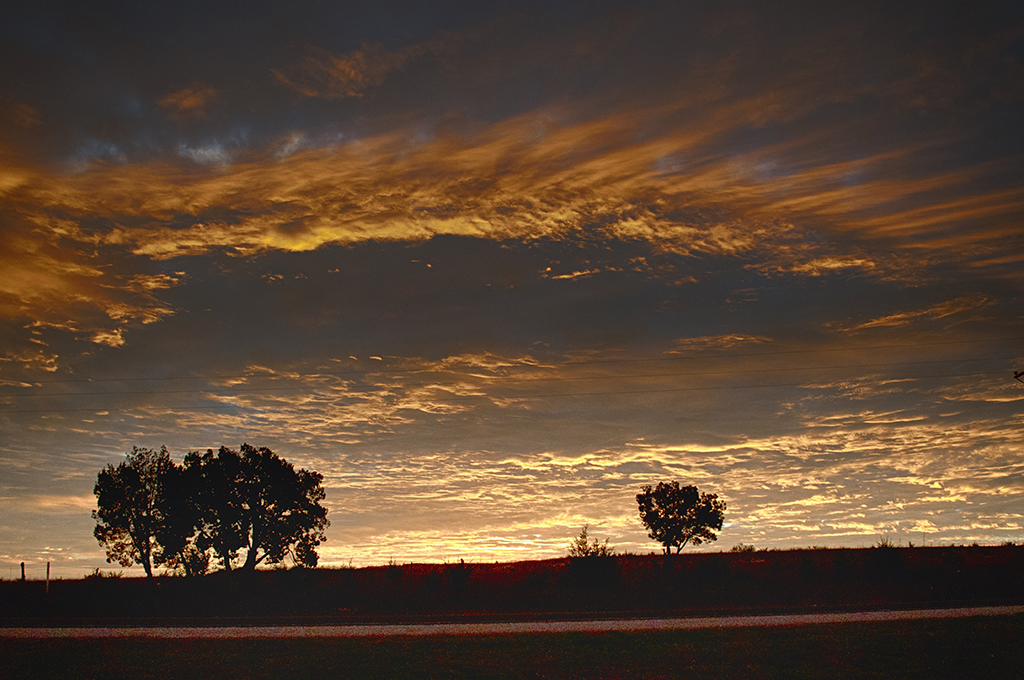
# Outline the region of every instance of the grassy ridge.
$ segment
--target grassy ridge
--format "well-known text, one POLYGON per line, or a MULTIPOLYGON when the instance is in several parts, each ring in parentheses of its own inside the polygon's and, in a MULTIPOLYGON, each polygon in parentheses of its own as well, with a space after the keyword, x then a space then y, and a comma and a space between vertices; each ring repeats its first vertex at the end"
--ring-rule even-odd
POLYGON ((66 678, 72 671, 77 678, 251 678, 556 678, 661 678, 684 677, 733 678, 921 678, 1018 677, 1024 664, 1024 615, 951 620, 845 624, 776 628, 627 633, 440 637, 432 638, 242 640, 0 640, 0 678, 66 678))
POLYGON ((204 618, 319 618, 349 620, 394 616, 536 615, 548 612, 577 613, 611 611, 647 614, 878 607, 949 606, 967 604, 1024 602, 1024 546, 995 547, 888 548, 689 554, 666 558, 657 555, 547 560, 496 564, 420 564, 349 569, 282 570, 247 573, 217 573, 197 578, 165 577, 152 580, 99 578, 52 582, 47 596, 42 582, 0 582, 0 625, 29 620, 204 618))

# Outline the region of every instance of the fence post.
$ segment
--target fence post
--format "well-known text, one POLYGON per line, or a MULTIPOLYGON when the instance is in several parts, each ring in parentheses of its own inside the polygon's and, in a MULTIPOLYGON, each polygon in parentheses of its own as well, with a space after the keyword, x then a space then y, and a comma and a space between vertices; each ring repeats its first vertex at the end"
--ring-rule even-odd
POLYGON ((26 580, 25 575, 25 563, 21 561, 21 581, 25 581, 26 580))
POLYGON ((46 583, 45 592, 48 596, 49 589, 50 575, 50 563, 48 560, 47 564, 46 577, 46 583))

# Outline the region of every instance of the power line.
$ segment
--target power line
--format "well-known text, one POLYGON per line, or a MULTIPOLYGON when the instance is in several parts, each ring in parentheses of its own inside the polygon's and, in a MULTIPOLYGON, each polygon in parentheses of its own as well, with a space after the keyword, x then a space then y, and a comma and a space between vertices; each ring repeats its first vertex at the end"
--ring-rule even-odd
POLYGON ((614 363, 642 362, 693 359, 709 359, 747 357, 774 356, 849 351, 869 351, 913 347, 937 346, 980 343, 985 342, 1011 342, 1024 340, 1024 336, 1009 338, 924 342, 861 346, 791 350, 771 352, 717 354, 710 357, 699 355, 694 355, 674 357, 627 359, 590 360, 575 362, 568 362, 564 365, 614 363))
MULTIPOLYGON (((761 373, 798 372, 817 370, 829 370, 881 368, 901 366, 998 361, 1008 361, 1017 357, 990 357, 969 359, 933 360, 863 364, 844 364, 840 365, 733 370, 725 371, 696 371, 680 373, 659 373, 628 375, 609 375, 566 377, 562 376, 517 378, 508 376, 483 377, 473 376, 485 381, 494 380, 512 381, 522 384, 534 382, 575 382, 589 380, 614 380, 683 377, 761 373)), ((110 396, 169 394, 189 394, 208 393, 225 394, 251 392, 290 391, 311 389, 309 385, 293 386, 254 387, 250 386, 236 387, 211 387, 198 389, 145 390, 94 392, 44 393, 28 393, 0 395, 0 398, 110 396)), ((435 384, 439 381, 404 382, 400 387, 421 387, 435 384)))
MULTIPOLYGON (((568 392, 539 394, 501 395, 485 394, 463 395, 447 395, 447 400, 488 399, 507 401, 568 397, 608 396, 703 391, 747 389, 758 389, 807 386, 805 381, 785 383, 733 385, 697 386, 674 388, 663 388, 590 392, 568 392)), ((157 407, 145 406, 134 409, 129 407, 100 408, 40 409, 31 409, 8 411, 0 411, 1 414, 92 412, 97 413, 122 412, 157 407)), ((984 372, 933 374, 925 376, 911 376, 891 378, 890 381, 909 380, 919 380, 955 377, 970 377, 1005 374, 1005 371, 988 371, 984 372)), ((162 407, 168 410, 180 411, 187 410, 214 410, 224 408, 253 409, 258 407, 244 406, 236 404, 221 404, 174 407, 162 407)), ((344 395, 365 394, 361 392, 344 395)))
MULTIPOLYGON (((988 343, 1014 342, 1024 340, 1024 335, 1018 337, 973 339, 926 342, 898 343, 879 345, 800 349, 768 352, 755 352, 679 355, 625 359, 586 359, 565 361, 552 366, 565 366, 592 365, 627 363, 644 363, 692 360, 711 360, 735 358, 782 356, 798 354, 812 354, 851 351, 871 351, 889 349, 988 343)), ((221 380, 244 379, 259 377, 269 377, 264 373, 244 373, 229 375, 169 376, 151 377, 87 378, 31 381, 35 384, 62 384, 186 380, 221 380)), ((287 377, 299 377, 361 375, 391 372, 383 368, 379 369, 354 369, 335 371, 290 372, 287 377)), ((528 364, 515 364, 527 367, 545 367, 545 364, 528 364)))

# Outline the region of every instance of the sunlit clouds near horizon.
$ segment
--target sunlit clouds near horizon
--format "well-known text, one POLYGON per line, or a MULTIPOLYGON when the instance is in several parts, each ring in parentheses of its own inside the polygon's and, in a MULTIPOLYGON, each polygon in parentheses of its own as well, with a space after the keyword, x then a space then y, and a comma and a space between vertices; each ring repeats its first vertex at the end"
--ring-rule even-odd
POLYGON ((0 13, 0 565, 53 563, 66 578, 107 566, 92 536, 95 474, 136 446, 186 451, 253 443, 324 475, 330 523, 321 563, 535 559, 560 556, 583 525, 621 551, 658 550, 637 520, 639 486, 674 479, 718 495, 729 503, 720 540, 704 548, 872 545, 883 538, 918 544, 1024 541, 1024 384, 1013 379, 1024 361, 1024 14, 1013 3, 820 6, 815 3, 738 3, 694 8, 670 3, 452 3, 432 4, 256 6, 241 23, 229 6, 213 3, 197 15, 162 6, 97 9, 16 3, 0 13))

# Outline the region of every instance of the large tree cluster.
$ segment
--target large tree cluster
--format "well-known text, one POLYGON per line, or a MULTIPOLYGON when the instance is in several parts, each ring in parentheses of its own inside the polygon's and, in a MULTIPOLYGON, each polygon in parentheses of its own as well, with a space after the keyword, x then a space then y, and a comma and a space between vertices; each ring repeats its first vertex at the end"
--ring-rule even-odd
POLYGON ((206 572, 212 555, 228 571, 237 566, 252 571, 259 563, 278 564, 289 558, 297 565, 316 566, 318 558, 316 547, 325 540, 327 510, 319 503, 325 498, 321 473, 298 469, 269 449, 245 444, 237 451, 226 448, 188 453, 180 466, 174 462, 164 447, 158 451, 135 447, 118 466, 110 465, 99 472, 94 492, 97 498, 95 538, 106 548, 108 562, 116 562, 127 567, 138 562, 151 577, 153 565, 176 568, 189 574, 206 572), (237 564, 244 551, 244 562, 237 564))

